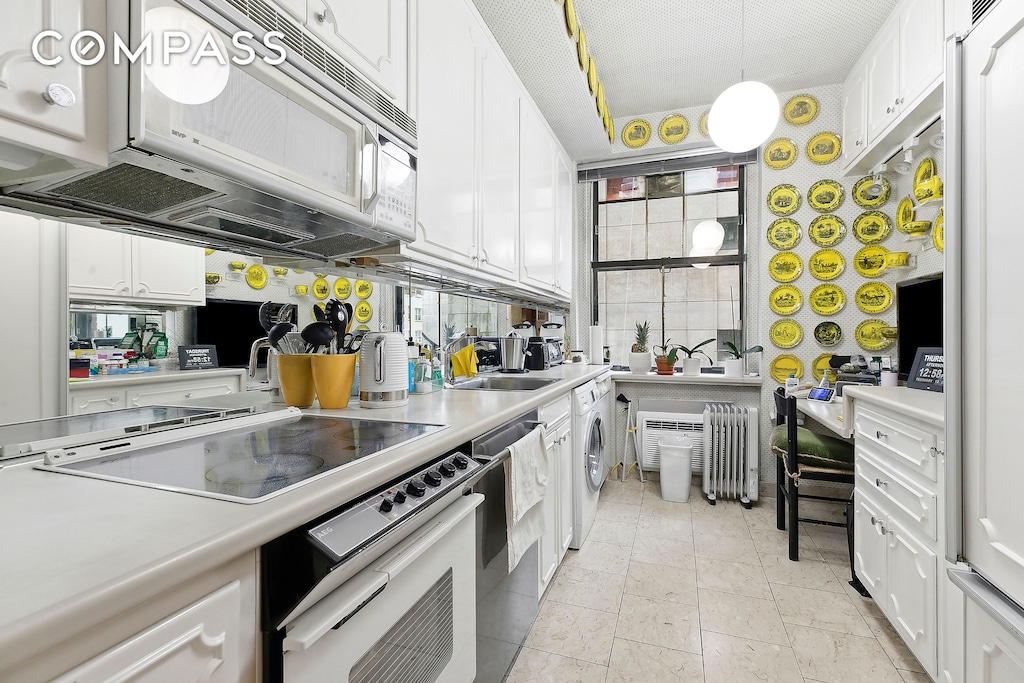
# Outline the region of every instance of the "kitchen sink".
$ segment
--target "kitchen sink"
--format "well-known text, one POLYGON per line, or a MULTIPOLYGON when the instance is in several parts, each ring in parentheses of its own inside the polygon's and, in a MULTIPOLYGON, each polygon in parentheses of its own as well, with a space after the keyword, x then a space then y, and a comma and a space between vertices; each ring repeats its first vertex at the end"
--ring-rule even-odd
POLYGON ((538 378, 515 376, 489 377, 478 377, 456 384, 453 388, 459 390, 477 389, 484 390, 525 391, 535 391, 561 380, 557 378, 538 378))

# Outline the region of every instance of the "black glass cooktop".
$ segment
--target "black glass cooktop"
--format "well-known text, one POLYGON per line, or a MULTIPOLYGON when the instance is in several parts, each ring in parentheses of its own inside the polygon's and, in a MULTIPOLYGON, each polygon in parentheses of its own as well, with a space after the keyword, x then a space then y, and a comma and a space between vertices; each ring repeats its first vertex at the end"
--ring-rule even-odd
POLYGON ((241 502, 256 502, 359 459, 379 453, 444 428, 434 425, 303 415, 272 423, 201 436, 181 439, 59 465, 60 470, 241 502))

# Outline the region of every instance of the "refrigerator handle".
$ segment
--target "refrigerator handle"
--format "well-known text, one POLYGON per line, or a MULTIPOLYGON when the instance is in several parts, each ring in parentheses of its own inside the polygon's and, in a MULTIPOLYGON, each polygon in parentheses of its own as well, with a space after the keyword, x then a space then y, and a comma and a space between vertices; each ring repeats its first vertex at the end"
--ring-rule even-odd
POLYGON ((954 565, 964 554, 964 522, 962 480, 962 344, 960 328, 962 313, 962 252, 964 217, 962 213, 963 180, 962 173, 962 36, 947 37, 944 92, 945 142, 946 221, 944 261, 944 339, 945 465, 945 558, 954 565))
POLYGON ((1024 645, 1024 610, 1005 596, 990 583, 973 571, 949 568, 947 573, 952 583, 961 589, 967 598, 979 606, 1020 643, 1024 645))

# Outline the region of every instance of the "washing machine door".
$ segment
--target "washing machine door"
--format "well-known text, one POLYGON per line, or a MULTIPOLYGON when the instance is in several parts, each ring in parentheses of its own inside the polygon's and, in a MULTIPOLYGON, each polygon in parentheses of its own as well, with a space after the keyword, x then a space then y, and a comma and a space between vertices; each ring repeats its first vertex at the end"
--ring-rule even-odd
POLYGON ((593 492, 599 491, 603 482, 604 469, 603 454, 605 439, 603 420, 600 414, 594 414, 590 421, 590 425, 585 437, 584 463, 586 469, 585 478, 589 489, 593 492))

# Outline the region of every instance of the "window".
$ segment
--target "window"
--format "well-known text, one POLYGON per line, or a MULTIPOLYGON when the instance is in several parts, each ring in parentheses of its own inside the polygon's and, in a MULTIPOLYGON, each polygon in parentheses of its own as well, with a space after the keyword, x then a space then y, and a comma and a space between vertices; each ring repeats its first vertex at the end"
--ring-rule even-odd
POLYGON ((668 341, 690 347, 710 337, 718 342, 705 348, 713 359, 725 340, 741 345, 742 335, 741 321, 743 245, 743 174, 741 166, 731 165, 665 174, 607 179, 595 183, 595 241, 593 259, 594 315, 604 331, 613 364, 627 365, 636 323, 650 322, 652 347, 668 341), (723 245, 714 257, 689 257, 694 228, 704 220, 716 220, 726 229, 723 245))

